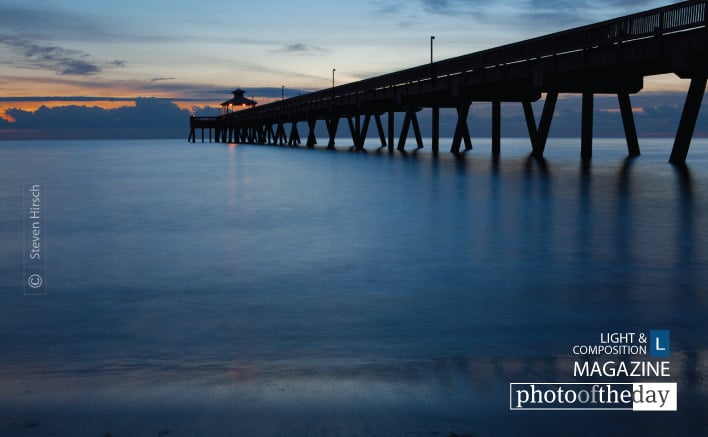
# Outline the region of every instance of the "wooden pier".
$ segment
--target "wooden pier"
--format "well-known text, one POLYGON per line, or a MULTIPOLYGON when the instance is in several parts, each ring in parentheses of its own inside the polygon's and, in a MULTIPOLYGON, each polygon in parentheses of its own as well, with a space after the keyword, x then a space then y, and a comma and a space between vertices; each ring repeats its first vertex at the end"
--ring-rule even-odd
POLYGON ((362 150, 373 120, 382 147, 403 151, 412 127, 418 149, 423 147, 417 114, 423 108, 432 108, 432 152, 439 152, 439 108, 454 108, 458 117, 450 149, 453 154, 472 148, 467 118, 472 101, 492 102, 492 154, 500 154, 501 135, 500 106, 502 102, 515 102, 523 107, 534 156, 543 155, 557 99, 560 93, 582 94, 581 157, 586 160, 592 157, 593 99, 594 94, 617 94, 630 157, 639 155, 640 151, 631 106, 630 95, 641 91, 645 76, 672 73, 691 81, 669 161, 680 165, 685 162, 708 79, 708 0, 684 2, 458 57, 444 60, 351 83, 216 117, 191 117, 189 141, 195 142, 198 129, 203 143, 207 131, 209 141, 298 146, 302 143, 297 123, 306 123, 305 146, 314 147, 317 142, 315 127, 318 122, 326 123, 329 148, 333 148, 340 120, 347 119, 355 149, 362 150), (545 94, 545 101, 538 123, 531 104, 545 94), (393 121, 396 113, 404 114, 403 124, 396 143, 393 121))

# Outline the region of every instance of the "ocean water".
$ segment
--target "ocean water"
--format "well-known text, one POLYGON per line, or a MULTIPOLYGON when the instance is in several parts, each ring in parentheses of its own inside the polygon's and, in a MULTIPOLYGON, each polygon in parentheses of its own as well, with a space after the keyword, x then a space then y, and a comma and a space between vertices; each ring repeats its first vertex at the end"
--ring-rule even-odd
POLYGON ((622 139, 596 139, 591 163, 581 165, 578 139, 549 140, 544 160, 530 159, 528 139, 505 139, 500 160, 491 159, 489 139, 474 139, 475 150, 457 158, 444 152, 434 157, 428 149, 391 154, 370 144, 366 153, 353 152, 342 139, 336 151, 268 146, 187 143, 179 140, 1 142, 0 151, 0 435, 375 435, 466 436, 626 433, 707 435, 708 305, 708 140, 695 139, 685 169, 668 164, 671 139, 641 140, 642 156, 628 160, 622 139), (599 344, 602 333, 647 333, 653 329, 670 330, 670 377, 638 379, 678 384, 678 412, 587 411, 510 411, 510 383, 614 382, 628 379, 574 377, 573 362, 592 358, 573 355, 572 346, 599 344), (23 256, 26 184, 40 184, 47 231, 42 234, 46 295, 24 295, 23 256))

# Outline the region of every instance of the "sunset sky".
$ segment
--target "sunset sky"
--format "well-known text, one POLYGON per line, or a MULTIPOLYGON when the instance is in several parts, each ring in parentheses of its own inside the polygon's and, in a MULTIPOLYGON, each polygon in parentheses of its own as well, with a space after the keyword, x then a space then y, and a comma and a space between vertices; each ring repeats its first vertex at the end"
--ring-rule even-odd
MULTIPOLYGON (((119 2, 27 0, 3 0, 0 6, 0 115, 9 108, 32 110, 42 105, 52 106, 73 104, 113 108, 132 104, 131 99, 141 97, 166 97, 182 107, 219 103, 227 98, 226 93, 238 85, 262 103, 280 95, 281 85, 290 93, 324 88, 331 84, 332 68, 336 68, 335 82, 345 83, 428 62, 430 35, 435 35, 434 58, 443 59, 668 4, 666 0, 522 0, 503 2, 492 0, 467 1, 443 0, 391 1, 379 0, 319 1, 297 2, 277 0, 180 2, 161 0, 123 0, 119 2), (59 96, 61 101, 51 100, 49 96, 59 96)), ((686 89, 685 82, 666 76, 646 81, 645 91, 686 89)))

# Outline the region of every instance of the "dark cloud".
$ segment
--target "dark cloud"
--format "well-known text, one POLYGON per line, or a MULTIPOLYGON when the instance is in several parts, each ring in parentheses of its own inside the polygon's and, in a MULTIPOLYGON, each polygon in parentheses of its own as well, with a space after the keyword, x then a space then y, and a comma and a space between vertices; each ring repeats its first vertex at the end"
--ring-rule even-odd
POLYGON ((400 17, 397 21, 397 25, 400 27, 404 28, 408 28, 413 26, 419 23, 420 19, 418 15, 410 14, 412 15, 408 15, 400 17))
MULTIPOLYGON (((44 138, 61 132, 64 138, 71 136, 82 137, 82 132, 95 132, 96 136, 123 138, 127 135, 149 138, 160 136, 181 137, 185 135, 188 128, 189 111, 179 109, 171 100, 152 98, 135 99, 136 105, 113 109, 76 105, 51 108, 44 106, 33 112, 17 109, 8 109, 7 114, 17 121, 13 123, 0 119, 0 138, 8 137, 7 132, 26 131, 45 132, 44 138)), ((675 134, 683 105, 684 93, 648 94, 632 96, 632 107, 642 109, 634 115, 640 138, 658 136, 671 137, 675 134)), ((550 138, 579 137, 581 121, 581 101, 578 95, 562 95, 557 105, 550 133, 550 138)), ((594 137, 622 137, 624 134, 616 96, 595 96, 594 137)), ((502 137, 528 137, 528 132, 520 103, 503 103, 502 108, 502 137)), ((475 102, 472 106, 468 122, 473 137, 489 137, 491 133, 491 104, 475 102)), ((456 113, 452 110, 441 110, 441 135, 452 136, 456 122, 456 113)), ((708 103, 704 103, 696 127, 695 136, 708 136, 708 103)), ((280 97, 280 88, 257 88, 249 91, 249 96, 280 97)), ((430 110, 425 109, 418 114, 423 135, 430 136, 430 110)), ((194 108, 196 115, 214 116, 220 114, 220 108, 216 104, 194 108)), ((538 121, 543 102, 535 102, 534 106, 538 121)), ((323 123, 319 123, 318 136, 326 136, 323 123)), ((397 117, 397 133, 400 128, 400 113, 397 117)), ((291 96, 301 91, 289 90, 291 96)), ((96 96, 95 100, 108 100, 96 96)), ((224 97, 228 92, 223 90, 224 97)))
POLYGON ((173 42, 183 39, 193 40, 195 36, 188 36, 177 33, 166 34, 157 32, 157 29, 145 28, 137 33, 132 25, 132 20, 113 15, 87 12, 72 11, 60 2, 25 2, 24 6, 6 6, 0 5, 0 27, 4 32, 16 34, 30 34, 39 39, 49 38, 61 41, 100 41, 113 43, 117 41, 134 43, 159 42, 173 42))
POLYGON ((155 82, 166 81, 176 80, 176 78, 174 77, 156 77, 151 79, 151 82, 155 82))
POLYGON ((149 129, 153 128, 172 129, 180 133, 187 129, 190 112, 179 108, 171 100, 152 98, 137 98, 134 106, 126 106, 114 109, 104 109, 97 106, 87 106, 79 105, 61 106, 50 108, 44 105, 35 111, 27 111, 19 109, 9 109, 5 112, 16 121, 5 125, 17 129, 45 130, 50 129, 149 129))
POLYGON ((89 75, 98 73, 101 71, 99 67, 91 63, 80 60, 72 59, 67 60, 63 60, 58 64, 61 68, 58 72, 62 75, 89 75))
POLYGON ((520 0, 505 2, 490 0, 477 0, 473 2, 462 0, 421 0, 405 3, 382 0, 372 3, 372 11, 377 15, 389 15, 395 18, 400 27, 409 27, 420 22, 426 14, 460 18, 470 25, 477 23, 507 28, 521 29, 533 33, 549 33, 547 32, 532 32, 539 29, 539 23, 552 26, 551 32, 596 21, 606 12, 608 19, 661 6, 666 4, 660 0, 520 0))
MULTIPOLYGON (((530 32, 538 27, 539 23, 552 26, 548 31, 557 31, 592 23, 606 19, 611 19, 624 15, 640 12, 667 4, 660 0, 554 0, 550 1, 544 0, 530 0, 521 2, 504 17, 496 17, 490 13, 484 13, 483 18, 493 24, 504 24, 504 20, 510 25, 530 32)), ((549 33, 547 31, 534 33, 549 33)))
POLYGON ((292 44, 288 46, 284 49, 288 52, 295 53, 307 52, 308 50, 307 46, 301 43, 296 43, 298 44, 292 44))
POLYGON ((383 2, 372 2, 372 5, 377 15, 380 14, 397 14, 401 12, 404 8, 406 4, 399 2, 389 2, 385 1, 383 2))
POLYGON ((95 74, 100 72, 101 68, 94 63, 88 61, 88 55, 80 51, 65 48, 54 45, 46 44, 41 44, 28 37, 13 35, 0 35, 0 44, 9 48, 22 58, 19 63, 32 68, 38 68, 53 71, 61 75, 75 75, 82 76, 95 74))
POLYGON ((303 43, 298 42, 296 43, 288 44, 277 50, 274 52, 281 53, 297 55, 305 55, 325 52, 326 50, 322 48, 308 45, 303 43))
POLYGON ((106 23, 99 23, 94 19, 57 9, 45 4, 37 7, 33 7, 33 2, 26 2, 30 7, 4 6, 0 5, 0 28, 18 33, 32 32, 36 36, 40 31, 50 35, 58 35, 62 37, 85 37, 90 35, 91 39, 103 38, 106 33, 106 23))
POLYGON ((422 0, 422 4, 425 11, 430 12, 447 15, 452 14, 459 13, 464 5, 459 5, 450 0, 422 0))

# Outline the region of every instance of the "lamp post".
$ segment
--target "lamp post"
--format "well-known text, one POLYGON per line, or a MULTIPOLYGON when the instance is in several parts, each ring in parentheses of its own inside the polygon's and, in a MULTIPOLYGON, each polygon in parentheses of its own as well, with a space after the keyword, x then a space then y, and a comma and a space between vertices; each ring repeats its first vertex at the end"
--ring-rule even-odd
POLYGON ((335 115, 335 106, 334 108, 335 100, 335 89, 334 74, 336 70, 335 68, 332 68, 332 94, 330 106, 330 119, 328 125, 329 136, 328 149, 334 149, 335 145, 335 137, 338 123, 338 119, 335 115))
POLYGON ((436 37, 431 35, 430 38, 430 62, 432 65, 433 61, 433 41, 435 38, 436 37))
MULTIPOLYGON (((435 105, 432 108, 432 149, 434 154, 437 154, 439 150, 439 106, 435 105)), ((433 42, 436 36, 430 35, 430 64, 431 80, 434 88, 435 84, 434 79, 435 79, 433 63, 433 42)))
POLYGON ((281 101, 284 100, 284 86, 285 85, 281 86, 281 101))

